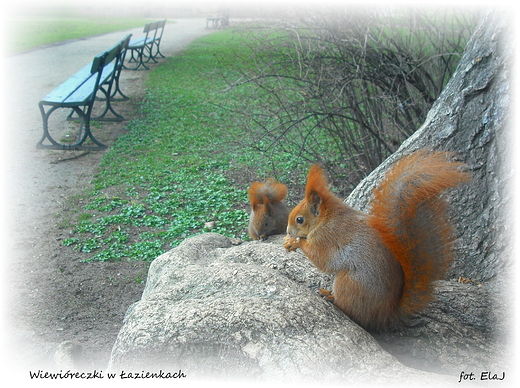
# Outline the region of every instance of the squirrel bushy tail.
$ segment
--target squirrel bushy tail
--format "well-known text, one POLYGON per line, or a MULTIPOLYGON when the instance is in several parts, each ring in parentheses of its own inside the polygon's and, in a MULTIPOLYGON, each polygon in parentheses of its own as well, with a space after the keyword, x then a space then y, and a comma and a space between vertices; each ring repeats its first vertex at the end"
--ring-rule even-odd
POLYGON ((253 182, 250 187, 248 192, 251 205, 254 207, 259 204, 272 203, 276 203, 281 201, 286 198, 287 192, 287 186, 279 182, 272 178, 268 178, 265 183, 263 182, 253 182))
POLYGON ((374 191, 370 207, 370 213, 367 224, 377 231, 381 239, 401 265, 404 277, 404 282, 398 315, 409 315, 420 311, 432 298, 433 282, 443 278, 452 260, 453 237, 452 228, 447 215, 447 204, 441 195, 445 190, 468 180, 470 176, 459 169, 464 163, 449 161, 445 152, 429 152, 425 150, 420 150, 401 159, 388 171, 380 185, 374 191))

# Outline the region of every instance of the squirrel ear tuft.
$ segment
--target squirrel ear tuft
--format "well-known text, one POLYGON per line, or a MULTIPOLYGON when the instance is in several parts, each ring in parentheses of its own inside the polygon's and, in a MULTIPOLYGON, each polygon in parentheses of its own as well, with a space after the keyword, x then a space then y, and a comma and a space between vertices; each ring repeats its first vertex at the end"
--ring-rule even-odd
POLYGON ((275 203, 283 200, 287 196, 287 192, 288 190, 286 185, 279 182, 275 179, 274 178, 270 178, 266 180, 266 185, 270 187, 269 196, 270 202, 275 203))
POLYGON ((329 192, 327 186, 327 179, 323 170, 319 165, 315 164, 309 170, 306 188, 306 199, 311 211, 314 215, 318 215, 320 206, 329 192))
POLYGON ((321 197, 323 194, 328 192, 327 183, 327 179, 322 169, 319 165, 315 164, 309 170, 306 188, 306 198, 309 199, 313 192, 318 193, 321 197))

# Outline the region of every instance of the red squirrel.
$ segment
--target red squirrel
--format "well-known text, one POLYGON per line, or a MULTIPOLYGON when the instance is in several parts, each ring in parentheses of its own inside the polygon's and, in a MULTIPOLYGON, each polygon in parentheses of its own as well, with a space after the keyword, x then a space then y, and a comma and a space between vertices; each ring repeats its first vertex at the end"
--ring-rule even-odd
POLYGON ((461 170, 463 163, 449 161, 446 153, 420 150, 401 159, 388 171, 379 186, 374 190, 368 214, 351 208, 329 190, 323 170, 317 164, 311 167, 308 174, 305 197, 290 213, 284 245, 288 252, 300 248, 310 260, 321 271, 335 274, 332 298, 335 305, 361 326, 368 330, 379 331, 423 309, 433 298, 433 282, 443 278, 452 260, 453 232, 447 213, 447 203, 440 195, 446 190, 468 180, 469 174, 461 170))
POLYGON ((268 178, 265 183, 259 182, 253 182, 248 192, 252 210, 250 216, 249 226, 248 231, 251 237, 256 240, 265 240, 268 236, 276 234, 282 234, 286 232, 287 222, 290 210, 285 203, 284 200, 287 194, 287 186, 279 182, 272 178, 268 178))

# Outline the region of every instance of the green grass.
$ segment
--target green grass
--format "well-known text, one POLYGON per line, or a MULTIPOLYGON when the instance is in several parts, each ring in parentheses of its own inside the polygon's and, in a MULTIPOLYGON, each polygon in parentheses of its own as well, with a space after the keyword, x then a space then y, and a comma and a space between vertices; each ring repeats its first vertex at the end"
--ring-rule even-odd
MULTIPOLYGON (((273 174, 271 162, 261 153, 244 145, 240 140, 244 134, 233 113, 233 102, 241 96, 236 94, 248 92, 243 89, 225 92, 226 86, 222 76, 235 77, 233 65, 236 61, 235 52, 247 57, 247 49, 230 29, 198 39, 183 53, 168 60, 149 74, 146 96, 139 119, 129 123, 128 130, 104 155, 99 174, 92 180, 92 191, 88 193, 87 204, 79 213, 64 244, 89 255, 87 261, 128 260, 151 260, 180 243, 185 238, 208 231, 220 233, 232 237, 247 239, 248 208, 247 189, 252 180, 247 177, 264 178, 273 174)), ((299 159, 280 153, 274 159, 278 168, 277 178, 286 182, 293 180, 303 183, 306 168, 299 159)))
POLYGON ((41 46, 74 39, 78 39, 96 35, 144 26, 150 20, 140 19, 122 19, 112 18, 108 19, 92 18, 83 18, 79 19, 55 19, 9 20, 5 21, 4 31, 8 31, 8 38, 6 41, 6 50, 7 54, 20 53, 41 46))

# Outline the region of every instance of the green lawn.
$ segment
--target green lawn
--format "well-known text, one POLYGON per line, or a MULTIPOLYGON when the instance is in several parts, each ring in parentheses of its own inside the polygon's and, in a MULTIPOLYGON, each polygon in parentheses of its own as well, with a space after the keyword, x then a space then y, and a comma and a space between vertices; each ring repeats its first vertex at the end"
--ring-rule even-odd
POLYGON ((217 232, 232 237, 247 238, 248 209, 247 190, 252 180, 274 175, 283 182, 304 182, 307 166, 295 157, 275 153, 276 172, 265 156, 243 142, 244 134, 233 112, 233 103, 246 89, 225 92, 227 86, 222 75, 231 79, 236 76, 232 65, 237 62, 235 55, 247 56, 247 50, 232 30, 226 30, 198 39, 183 53, 166 61, 150 73, 146 87, 148 91, 142 107, 142 118, 128 123, 129 132, 121 137, 103 156, 100 173, 93 179, 91 192, 86 194, 88 204, 78 211, 74 220, 67 226, 71 236, 63 242, 76 250, 89 253, 89 260, 151 260, 178 244, 187 237, 207 231, 217 232))
POLYGON ((4 30, 8 38, 6 41, 6 50, 7 54, 11 54, 23 52, 41 46, 73 39, 78 39, 96 35, 139 27, 143 26, 150 20, 140 19, 122 19, 112 18, 108 19, 90 18, 83 18, 79 19, 51 19, 5 20, 4 30))

